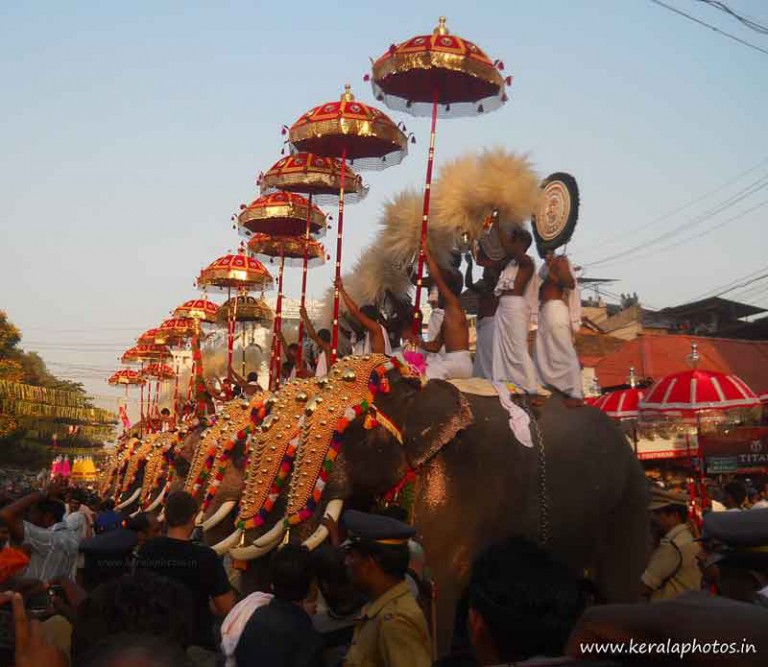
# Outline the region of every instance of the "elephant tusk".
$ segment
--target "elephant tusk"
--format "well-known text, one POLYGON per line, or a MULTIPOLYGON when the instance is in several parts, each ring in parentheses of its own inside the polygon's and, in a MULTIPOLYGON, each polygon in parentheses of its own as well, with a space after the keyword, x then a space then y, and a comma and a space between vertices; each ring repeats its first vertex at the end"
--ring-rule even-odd
POLYGON ((258 547, 254 545, 232 548, 230 551, 230 555, 233 559, 247 561, 259 558, 267 554, 279 545, 281 540, 279 539, 263 547, 258 547))
POLYGON ((283 520, 281 519, 266 533, 253 541, 252 545, 260 549, 281 539, 286 531, 286 529, 283 524, 283 520))
POLYGON ((225 501, 209 519, 204 521, 200 524, 204 532, 205 531, 212 529, 224 520, 232 511, 236 505, 236 501, 225 501))
POLYGON ((199 528, 202 524, 204 520, 204 511, 200 510, 196 516, 195 519, 195 526, 199 528))
POLYGON ((123 509, 129 506, 135 501, 136 501, 139 496, 141 492, 141 487, 138 487, 133 493, 127 500, 115 506, 115 509, 118 510, 123 509))
MULTIPOLYGON (((307 547, 310 551, 318 547, 328 536, 329 532, 326 526, 321 524, 316 529, 302 544, 307 547)), ((328 502, 326 509, 325 515, 329 516, 334 522, 338 521, 343 508, 343 500, 339 499, 333 499, 328 502)))
POLYGON ((157 518, 159 523, 163 523, 165 520, 165 511, 166 510, 162 509, 157 518))
POLYGON ((215 551, 217 555, 221 556, 225 554, 239 543, 241 538, 242 533, 242 529, 236 529, 234 532, 224 539, 211 547, 215 551))
POLYGON ((135 517, 141 513, 141 509, 137 509, 137 510, 130 514, 129 516, 130 518, 134 518, 135 517))
POLYGON ((163 489, 153 501, 146 507, 145 512, 151 512, 158 508, 164 499, 165 495, 165 489, 163 489))

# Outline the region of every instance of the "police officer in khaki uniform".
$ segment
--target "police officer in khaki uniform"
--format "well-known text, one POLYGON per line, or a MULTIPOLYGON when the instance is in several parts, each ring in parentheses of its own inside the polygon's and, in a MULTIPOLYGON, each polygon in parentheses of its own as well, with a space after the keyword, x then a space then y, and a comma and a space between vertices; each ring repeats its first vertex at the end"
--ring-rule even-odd
POLYGON ((345 550, 345 560, 352 582, 370 601, 362 610, 344 663, 345 667, 427 667, 431 664, 430 641, 425 618, 404 579, 409 561, 408 539, 416 533, 413 528, 392 518, 349 510, 342 517, 348 533, 348 540, 342 545, 345 550))
POLYGON ((701 572, 698 565, 697 557, 701 550, 700 544, 696 541, 687 524, 687 494, 656 488, 652 488, 649 508, 654 525, 663 536, 658 546, 652 554, 646 569, 641 578, 644 595, 652 601, 673 598, 686 591, 701 589, 701 572))

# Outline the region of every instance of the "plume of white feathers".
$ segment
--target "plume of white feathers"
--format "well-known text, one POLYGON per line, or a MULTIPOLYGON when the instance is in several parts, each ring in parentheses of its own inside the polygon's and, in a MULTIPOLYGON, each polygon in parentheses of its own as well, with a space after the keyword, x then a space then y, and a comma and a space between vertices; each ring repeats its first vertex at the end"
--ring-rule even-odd
MULTIPOLYGON (((536 205, 539 194, 539 176, 535 173, 527 156, 496 148, 468 154, 444 164, 432 188, 432 199, 429 222, 429 246, 437 262, 443 266, 449 263, 451 250, 457 246, 464 235, 474 240, 482 235, 484 221, 496 209, 503 225, 522 225, 530 216, 536 205)), ((359 305, 379 302, 387 290, 404 299, 412 290, 409 270, 416 264, 421 234, 423 192, 409 189, 399 193, 385 203, 375 239, 362 253, 351 270, 344 277, 345 289, 359 305)), ((322 326, 329 326, 332 319, 333 288, 326 292, 321 318, 322 326)), ((346 311, 342 300, 341 310, 346 311)))

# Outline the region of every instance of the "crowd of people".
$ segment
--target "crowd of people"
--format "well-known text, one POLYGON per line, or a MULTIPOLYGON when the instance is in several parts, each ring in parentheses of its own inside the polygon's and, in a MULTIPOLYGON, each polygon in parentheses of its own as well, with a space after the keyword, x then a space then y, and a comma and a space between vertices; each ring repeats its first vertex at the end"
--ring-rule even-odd
MULTIPOLYGON (((536 544, 517 535, 489 546, 476 557, 466 591, 458 606, 450 653, 438 660, 433 629, 429 575, 429 554, 422 553, 404 509, 392 505, 373 514, 347 510, 338 524, 326 517, 329 540, 313 552, 300 545, 284 544, 264 563, 267 585, 256 591, 244 590, 235 564, 198 541, 196 500, 182 490, 168 495, 161 521, 155 513, 120 514, 111 501, 53 483, 43 490, 4 499, 0 514, 0 592, 0 621, 5 623, 0 642, 0 665, 193 665, 329 667, 528 664, 575 664, 597 658, 605 665, 627 664, 622 654, 591 656, 586 648, 599 641, 714 641, 746 643, 746 654, 718 655, 719 664, 762 664, 748 649, 768 650, 768 509, 731 507, 705 514, 701 531, 691 529, 687 509, 689 499, 678 490, 652 486, 649 514, 657 536, 654 550, 638 584, 638 602, 630 605, 601 604, 600 591, 536 544)), ((722 498, 745 506, 749 502, 744 488, 730 482, 722 498)), ((693 656, 687 664, 707 664, 707 656, 693 656)))

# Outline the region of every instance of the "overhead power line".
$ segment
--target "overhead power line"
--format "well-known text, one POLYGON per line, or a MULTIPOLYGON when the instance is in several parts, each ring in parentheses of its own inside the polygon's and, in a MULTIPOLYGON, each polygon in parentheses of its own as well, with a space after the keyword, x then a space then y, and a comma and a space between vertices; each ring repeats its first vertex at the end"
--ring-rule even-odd
POLYGON ((691 15, 686 13, 659 0, 650 0, 655 4, 708 28, 720 34, 749 48, 762 53, 768 56, 768 50, 724 31, 691 15))
MULTIPOLYGON (((727 188, 764 165, 768 160, 768 158, 763 158, 760 162, 725 182, 678 207, 644 224, 633 227, 631 231, 633 235, 641 231, 651 228, 690 207, 696 205, 727 188)), ((628 237, 626 230, 618 234, 611 236, 592 245, 593 248, 598 248, 603 246, 612 244, 619 240, 624 240, 628 237)))
POLYGON ((594 261, 584 263, 584 267, 592 267, 609 263, 666 240, 681 233, 686 232, 708 220, 768 186, 768 174, 764 174, 759 178, 703 213, 690 219, 674 228, 665 232, 654 238, 636 245, 626 250, 620 251, 594 261))
POLYGON ((763 35, 768 35, 768 26, 763 25, 754 20, 739 14, 733 10, 727 5, 725 3, 718 0, 698 0, 698 1, 711 6, 731 16, 748 28, 763 35))
POLYGON ((690 302, 698 301, 720 295, 748 285, 752 283, 752 278, 767 271, 768 271, 768 264, 747 274, 729 282, 711 289, 697 297, 687 300, 690 302))

